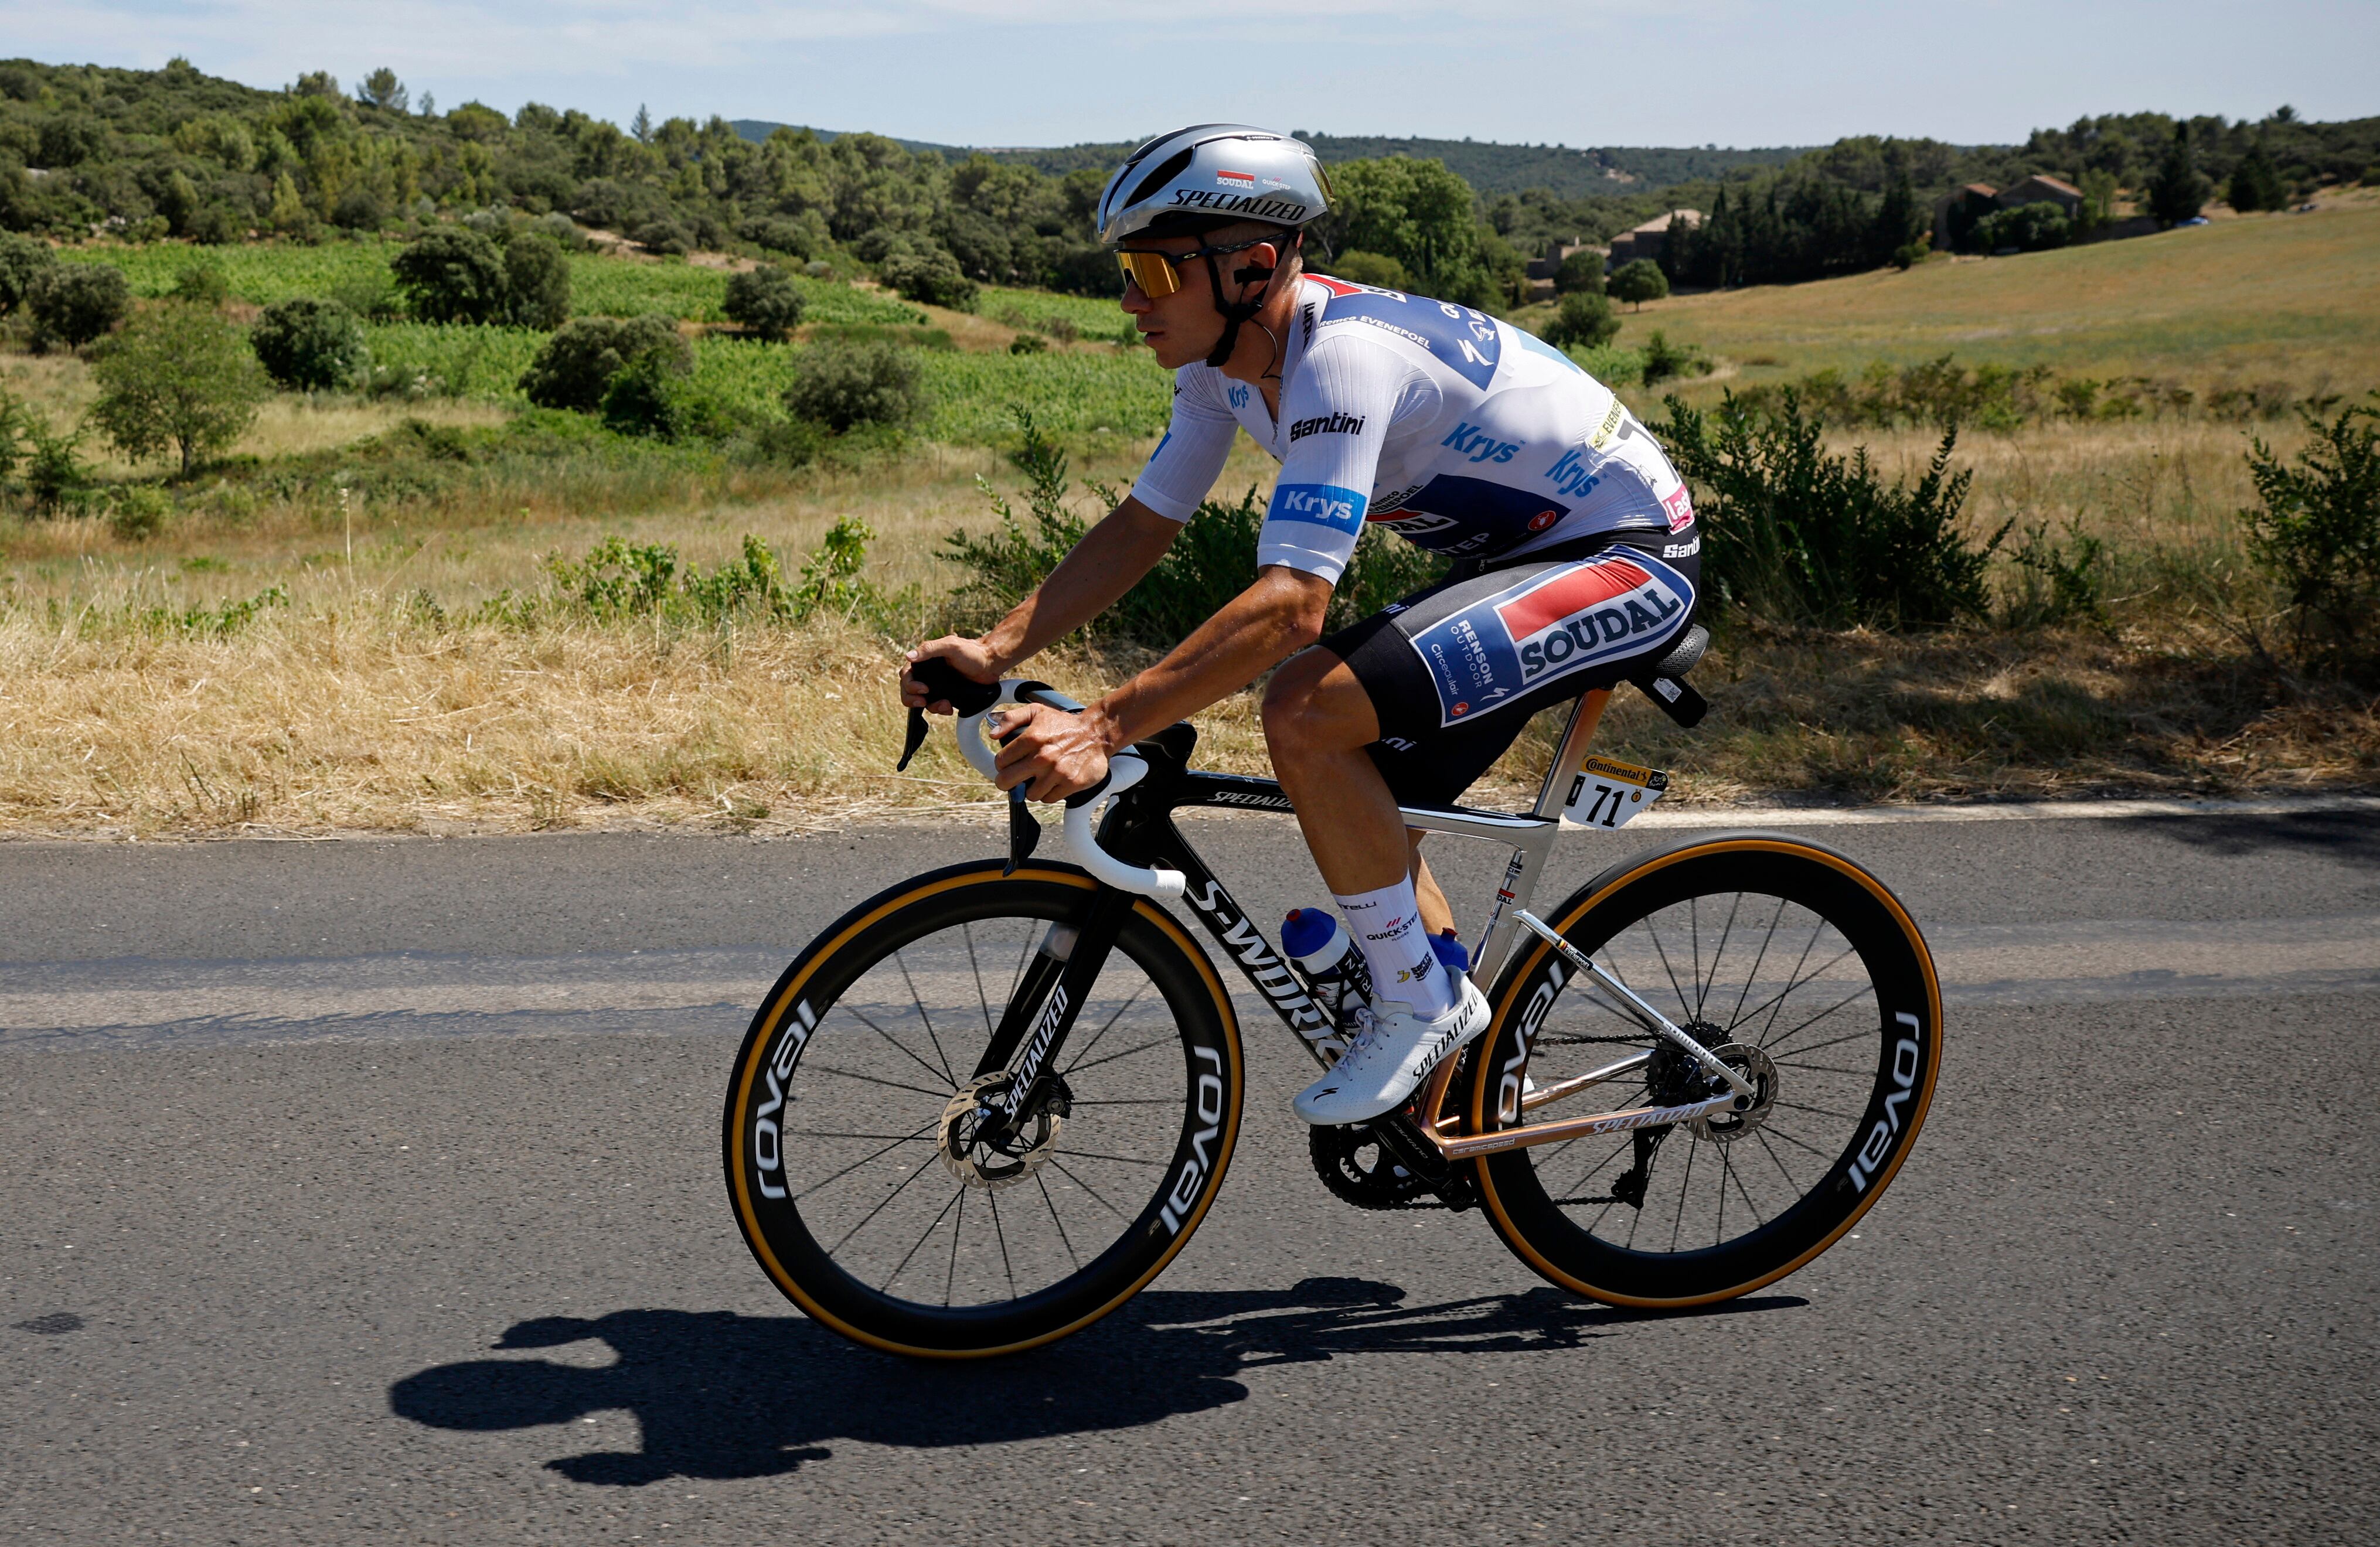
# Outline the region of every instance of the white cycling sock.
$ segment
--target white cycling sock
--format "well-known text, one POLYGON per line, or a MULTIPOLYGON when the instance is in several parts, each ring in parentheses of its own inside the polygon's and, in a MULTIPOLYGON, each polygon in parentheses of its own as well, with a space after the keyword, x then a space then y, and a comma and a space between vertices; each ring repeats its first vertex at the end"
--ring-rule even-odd
POLYGON ((1392 886, 1356 895, 1333 895, 1370 970, 1376 1000, 1405 1002, 1425 1019, 1435 1019, 1455 1008, 1457 992, 1442 964, 1437 959, 1419 916, 1415 888, 1410 876, 1392 886))

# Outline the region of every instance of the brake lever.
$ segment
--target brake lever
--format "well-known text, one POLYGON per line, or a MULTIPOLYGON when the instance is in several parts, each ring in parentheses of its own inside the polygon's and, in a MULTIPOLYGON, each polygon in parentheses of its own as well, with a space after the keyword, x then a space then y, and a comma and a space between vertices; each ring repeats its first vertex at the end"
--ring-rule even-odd
POLYGON ((1030 812, 1024 785, 1019 785, 1009 792, 1009 854, 1002 876, 1013 876, 1016 869, 1036 852, 1042 831, 1039 822, 1030 812))
POLYGON ((896 766, 896 772, 905 772, 915 755, 923 743, 929 732, 929 723, 923 707, 912 707, 908 711, 904 748, 896 766))

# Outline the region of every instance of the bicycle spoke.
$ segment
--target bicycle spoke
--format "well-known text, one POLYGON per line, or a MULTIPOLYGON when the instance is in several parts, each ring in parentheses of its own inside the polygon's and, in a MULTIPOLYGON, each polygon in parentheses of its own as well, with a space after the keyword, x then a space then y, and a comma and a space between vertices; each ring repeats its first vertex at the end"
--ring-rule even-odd
POLYGON ((1642 921, 1644 929, 1651 939, 1673 990, 1677 995, 1683 1018, 1689 1020, 1694 1019, 1694 1010, 1679 983, 1671 962, 1649 915, 1642 921))
POLYGON ((1069 1149, 1051 1151, 1053 1154, 1063 1154, 1079 1158, 1087 1158, 1143 1166, 1162 1166, 1166 1161, 1069 1149))
POLYGON ((1054 1227, 1073 1265, 1079 1271, 1080 1260, 1073 1246, 1048 1190, 1045 1180, 1037 1174, 1034 1179, 1051 1218, 1054 1227))
POLYGON ((947 1055, 941 1047, 921 997, 918 994, 903 951, 897 949, 893 953, 893 957, 909 989, 931 1044, 943 1066, 943 1071, 955 1088, 958 1082, 951 1070, 947 1055))
POLYGON ((1767 1220, 1751 1196, 1741 1177, 1732 1166, 1731 1157, 1723 1152, 1722 1156, 1723 1166, 1726 1176, 1735 1182, 1739 1196, 1742 1198, 1745 1206, 1752 1214, 1755 1223, 1755 1228, 1765 1227, 1767 1220))
POLYGON ((1709 990, 1717 985, 1720 963, 1730 937, 1733 925, 1743 899, 1743 894, 1739 892, 1734 895, 1719 942, 1715 951, 1708 977, 1698 987, 1695 1013, 1696 1020, 1702 1019, 1709 990))
POLYGON ((961 927, 965 945, 984 1020, 988 1040, 996 1033, 996 1025, 989 1008, 988 994, 985 988, 969 922, 962 921, 961 927))
POLYGON ((880 1292, 888 1292, 890 1284, 898 1277, 917 1253, 937 1231, 941 1222, 965 1195, 963 1188, 954 1192, 952 1202, 946 1203, 929 1225, 926 1230, 895 1267, 878 1287, 880 1292))
POLYGON ((1779 1100, 1773 1104, 1775 1108, 1788 1109, 1809 1112, 1847 1123, 1855 1123, 1859 1120, 1856 1116, 1836 1112, 1824 1108, 1779 1100))
MULTIPOLYGON (((846 1004, 836 1007, 874 1031, 887 1042, 915 1061, 930 1075, 948 1078, 948 1071, 929 1064, 872 1019, 854 1007, 846 1004)), ((954 1089, 957 1082, 953 1079, 952 1083, 954 1089)))
MULTIPOLYGON (((928 1130, 939 1125, 938 1117, 934 1122, 924 1126, 912 1135, 898 1139, 857 1161, 835 1172, 795 1195, 795 1203, 811 1195, 858 1167, 882 1156, 902 1143, 921 1141, 928 1130)), ((922 1175, 927 1168, 921 1166, 917 1174, 922 1175)))
POLYGON ((1014 1269, 997 1202, 998 1191, 987 1191, 986 1202, 990 1210, 1001 1251, 1004 1273, 1009 1287, 1011 1299, 1017 1298, 1014 1269))
POLYGON ((803 1071, 830 1074, 928 1096, 939 1102, 947 1102, 952 1093, 948 1091, 940 1092, 829 1066, 817 1065, 805 1061, 801 1067, 803 1071))
POLYGON ((948 1261, 943 1305, 948 1308, 954 1287, 955 1265, 965 1217, 965 1203, 968 1190, 963 1187, 958 1193, 958 1207, 953 1222, 951 1250, 948 1261))
POLYGON ((1090 1196, 1122 1219, 1129 1222, 1132 1216, 1127 1215, 1060 1160, 1053 1154, 1050 1162, 1054 1167, 1066 1176, 1090 1196))
POLYGON ((1162 1034, 1148 1042, 1128 1050, 1093 1062, 1071 1066, 1066 1072, 1070 1074, 1085 1070, 1131 1057, 1153 1047, 1177 1042, 1177 1037, 1162 1034))
POLYGON ((1693 1145, 1688 1148, 1686 1169, 1682 1177, 1677 1208, 1674 1215, 1670 1251, 1676 1251, 1690 1188, 1692 1175, 1699 1145, 1693 1145))
POLYGON ((1841 1009, 1858 999, 1874 992, 1874 984, 1863 984, 1858 989, 1842 1000, 1805 1021, 1791 1030, 1772 1039, 1764 1040, 1760 1045, 1765 1050, 1771 1046, 1780 1045, 1803 1031, 1841 1009))
POLYGON ((1753 1136, 1759 1142, 1790 1188, 1798 1195, 1802 1190, 1768 1142, 1768 1136, 1765 1130, 1755 1130, 1753 1136))
POLYGON ((830 1256, 842 1249, 852 1238, 914 1182, 928 1174, 934 1167, 921 1166, 906 1178, 829 1249, 830 1256))
MULTIPOLYGON (((1876 1032, 1869 1030, 1860 1030, 1828 1041, 1797 1049, 1797 1056, 1803 1056, 1822 1051, 1845 1042, 1868 1039, 1876 1035, 1876 1032)), ((1782 1066, 1787 1060, 1774 1060, 1782 1066)))
POLYGON ((1137 1003, 1142 994, 1150 985, 1145 976, 1133 993, 1092 1038, 1090 1043, 1081 1049, 1075 1062, 1060 1072, 1062 1076, 1082 1067, 1084 1061, 1099 1043, 1134 1004, 1137 1003))

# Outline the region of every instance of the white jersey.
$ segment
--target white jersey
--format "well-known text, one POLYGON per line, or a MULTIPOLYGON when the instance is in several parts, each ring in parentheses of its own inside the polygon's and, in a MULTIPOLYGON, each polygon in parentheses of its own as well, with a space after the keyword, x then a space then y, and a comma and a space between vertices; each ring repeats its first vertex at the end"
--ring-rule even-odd
MULTIPOLYGON (((1504 562, 1584 537, 1621 529, 1685 534, 1694 519, 1684 486, 1651 438, 1613 393, 1559 351, 1523 331, 1470 308, 1317 276, 1304 276, 1294 321, 1282 344, 1279 420, 1272 418, 1259 391, 1201 363, 1177 371, 1171 427, 1132 490, 1152 511, 1187 521, 1221 471, 1235 429, 1244 429, 1283 465, 1259 538, 1257 560, 1339 580, 1367 520, 1447 556, 1504 562)), ((1692 534, 1676 542, 1681 558, 1699 544, 1692 534)))

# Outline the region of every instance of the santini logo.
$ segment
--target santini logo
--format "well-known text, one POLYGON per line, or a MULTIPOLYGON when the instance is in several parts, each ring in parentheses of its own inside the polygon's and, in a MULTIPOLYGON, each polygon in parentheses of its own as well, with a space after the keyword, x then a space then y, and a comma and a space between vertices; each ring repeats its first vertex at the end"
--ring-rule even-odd
POLYGON ((1285 519, 1311 524, 1351 534, 1359 531, 1366 504, 1364 497, 1352 489, 1328 485, 1284 484, 1278 486, 1269 510, 1269 519, 1285 519))
POLYGON ((1293 442, 1317 433, 1361 433, 1365 421, 1364 417, 1335 412, 1328 416, 1308 418, 1293 422, 1291 428, 1290 439, 1293 442))

